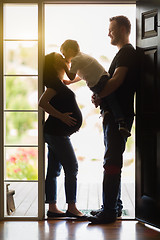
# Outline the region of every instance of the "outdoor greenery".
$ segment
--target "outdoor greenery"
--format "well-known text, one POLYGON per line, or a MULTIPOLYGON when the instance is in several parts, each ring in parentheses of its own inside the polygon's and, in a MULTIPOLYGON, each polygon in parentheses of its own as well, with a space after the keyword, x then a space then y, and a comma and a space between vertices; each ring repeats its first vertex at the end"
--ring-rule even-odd
MULTIPOLYGON (((33 48, 25 47, 19 44, 19 48, 17 51, 9 49, 7 53, 8 58, 7 63, 7 75, 13 75, 11 76, 5 76, 5 104, 4 108, 6 109, 5 116, 5 144, 14 145, 21 145, 23 142, 23 145, 30 143, 30 137, 28 133, 31 130, 35 130, 37 123, 37 113, 26 111, 37 109, 38 98, 35 102, 34 96, 37 96, 37 78, 16 76, 18 69, 25 72, 30 71, 35 68, 35 63, 37 56, 32 53, 33 48), (19 63, 18 59, 22 60, 19 63)), ((32 147, 30 148, 20 147, 15 150, 10 151, 6 148, 6 179, 25 180, 38 180, 38 171, 37 167, 38 159, 37 149, 32 147)))
MULTIPOLYGON (((6 109, 11 110, 23 110, 30 109, 31 107, 28 102, 27 97, 28 90, 25 85, 21 81, 17 81, 17 77, 6 77, 6 109)), ((6 113, 6 142, 10 142, 10 133, 11 129, 17 130, 16 131, 16 138, 19 139, 23 136, 28 129, 30 129, 34 128, 34 124, 37 119, 36 118, 36 114, 31 114, 31 117, 28 117, 28 113, 21 111, 23 112, 14 112, 14 111, 10 113, 6 113)))
POLYGON ((12 154, 11 154, 7 160, 6 165, 7 179, 13 179, 18 180, 16 179, 23 180, 36 180, 38 179, 37 160, 37 151, 36 149, 22 148, 18 148, 16 152, 12 154))

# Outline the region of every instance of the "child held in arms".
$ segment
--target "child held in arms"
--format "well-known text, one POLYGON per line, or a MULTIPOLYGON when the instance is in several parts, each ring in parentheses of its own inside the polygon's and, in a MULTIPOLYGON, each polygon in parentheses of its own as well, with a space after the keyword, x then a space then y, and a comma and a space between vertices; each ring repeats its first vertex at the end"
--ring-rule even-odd
MULTIPOLYGON (((71 64, 70 68, 70 70, 66 64, 64 67, 65 71, 67 75, 70 80, 64 80, 63 82, 67 85, 77 82, 81 80, 85 80, 87 84, 90 89, 94 94, 98 94, 101 92, 109 78, 109 74, 99 62, 94 58, 88 55, 81 52, 80 49, 79 45, 77 41, 68 39, 62 44, 60 49, 61 53, 65 56, 66 61, 71 64)), ((116 98, 114 92, 107 97, 107 100, 110 111, 114 116, 117 123, 119 127, 119 131, 121 132, 122 136, 126 138, 127 137, 131 136, 131 135, 126 125, 125 120, 117 99, 116 98)), ((105 116, 102 117, 106 119, 108 113, 110 112, 105 112, 105 116)))

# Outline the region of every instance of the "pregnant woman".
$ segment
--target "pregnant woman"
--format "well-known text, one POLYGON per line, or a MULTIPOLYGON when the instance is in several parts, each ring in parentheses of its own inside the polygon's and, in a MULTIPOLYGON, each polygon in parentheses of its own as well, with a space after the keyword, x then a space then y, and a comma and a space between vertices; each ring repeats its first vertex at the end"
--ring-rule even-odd
POLYGON ((49 115, 44 125, 44 133, 45 141, 48 145, 48 166, 46 179, 45 183, 46 203, 49 203, 49 209, 47 213, 47 217, 65 217, 63 216, 81 218, 86 217, 77 209, 76 204, 77 180, 78 164, 69 136, 75 132, 78 131, 81 126, 82 122, 82 115, 75 98, 75 94, 65 85, 63 83, 64 70, 62 66, 64 66, 64 58, 59 54, 54 52, 45 56, 44 75, 44 83, 47 88, 40 98, 39 105, 43 110, 49 114, 49 115), (66 212, 59 210, 57 206, 57 178, 60 174, 62 168, 63 166, 65 177, 65 189, 66 203, 68 204, 68 208, 66 212))

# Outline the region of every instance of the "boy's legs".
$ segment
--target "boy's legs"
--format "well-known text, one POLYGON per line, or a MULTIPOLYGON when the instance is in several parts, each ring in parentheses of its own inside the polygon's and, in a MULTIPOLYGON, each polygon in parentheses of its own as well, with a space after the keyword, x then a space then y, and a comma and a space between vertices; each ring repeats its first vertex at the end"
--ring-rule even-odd
POLYGON ((131 134, 128 129, 125 119, 123 112, 122 113, 121 108, 117 100, 115 93, 113 93, 108 96, 107 97, 107 102, 110 108, 111 109, 114 116, 115 120, 118 124, 119 125, 119 129, 121 133, 124 138, 131 136, 131 134))
MULTIPOLYGON (((119 129, 121 133, 124 138, 131 136, 131 135, 126 124, 125 120, 124 115, 118 102, 116 97, 115 93, 113 93, 106 97, 107 98, 107 102, 113 114, 116 121, 119 125, 119 129)), ((93 93, 98 94, 104 89, 104 87, 109 79, 109 76, 107 75, 103 75, 100 79, 98 83, 93 87, 90 88, 90 89, 93 93)))
POLYGON ((93 93, 98 94, 104 89, 104 87, 109 79, 109 76, 107 75, 103 75, 95 86, 91 87, 90 89, 93 93))

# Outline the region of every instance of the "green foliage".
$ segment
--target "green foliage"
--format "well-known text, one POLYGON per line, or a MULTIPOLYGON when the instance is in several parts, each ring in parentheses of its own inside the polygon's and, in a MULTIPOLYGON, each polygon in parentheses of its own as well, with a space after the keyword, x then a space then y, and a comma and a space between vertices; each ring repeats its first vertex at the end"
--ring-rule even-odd
POLYGON ((37 45, 32 46, 32 44, 29 48, 29 46, 25 47, 24 46, 20 44, 19 47, 20 54, 21 64, 27 66, 27 67, 31 67, 32 69, 36 68, 35 63, 37 63, 37 55, 33 53, 36 53, 37 51, 37 45))
MULTIPOLYGON (((27 91, 26 86, 24 86, 23 82, 19 81, 18 81, 16 77, 7 77, 6 80, 6 109, 13 110, 19 110, 30 109, 30 105, 27 101, 27 91)), ((31 117, 28 117, 28 113, 22 112, 13 112, 11 113, 7 113, 6 116, 6 140, 8 140, 10 134, 10 130, 12 129, 16 129, 17 133, 17 137, 19 138, 23 135, 24 135, 27 130, 33 128, 33 125, 36 120, 36 115, 32 114, 31 113, 31 117)))
POLYGON ((6 77, 6 109, 17 110, 29 109, 30 107, 30 106, 27 101, 25 97, 27 96, 27 91, 26 86, 24 86, 22 82, 18 81, 17 81, 16 77, 6 77), (23 97, 23 103, 22 100, 22 95, 23 97))

